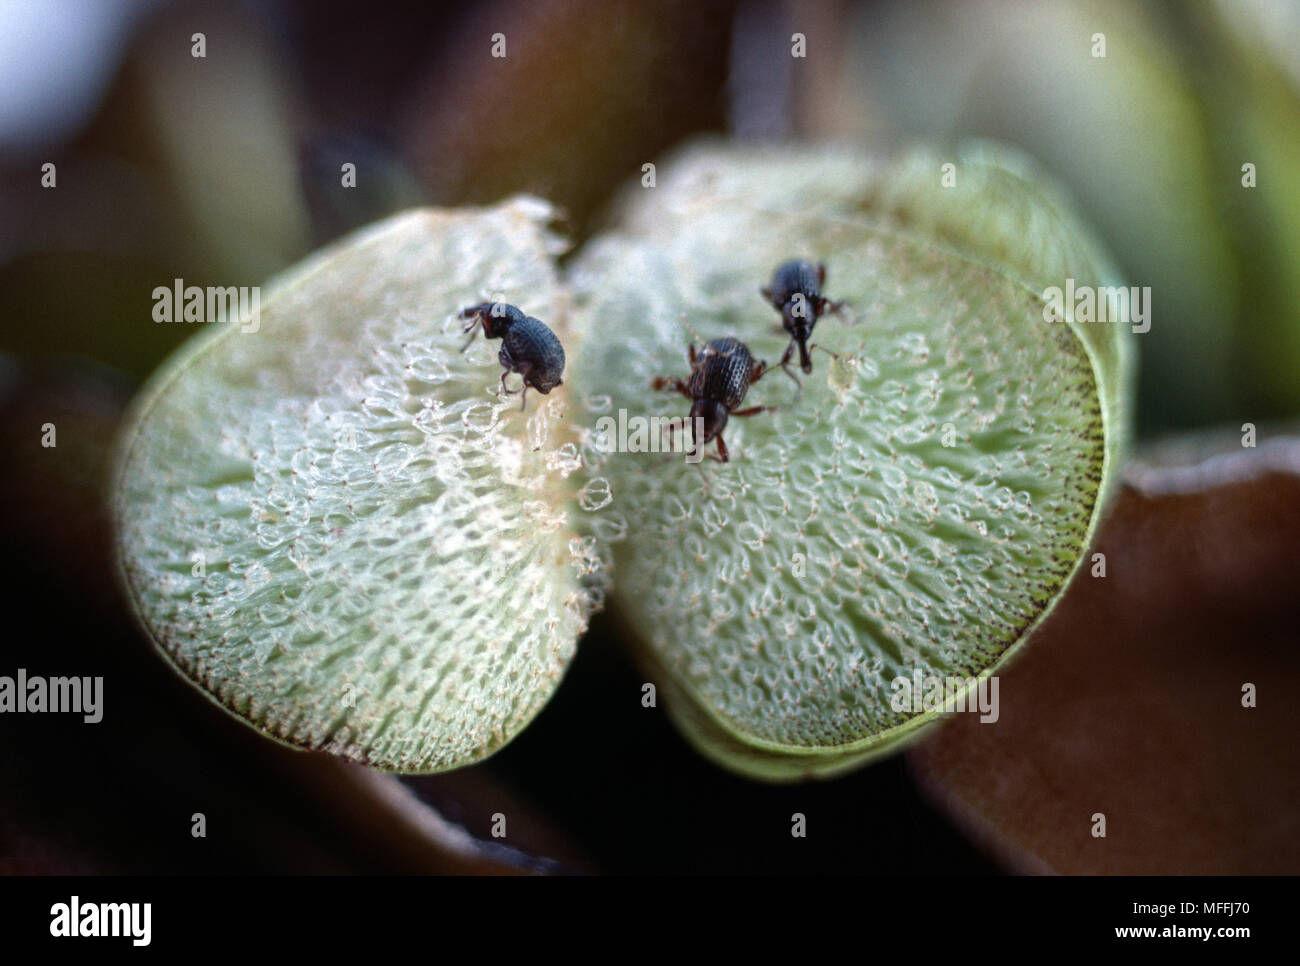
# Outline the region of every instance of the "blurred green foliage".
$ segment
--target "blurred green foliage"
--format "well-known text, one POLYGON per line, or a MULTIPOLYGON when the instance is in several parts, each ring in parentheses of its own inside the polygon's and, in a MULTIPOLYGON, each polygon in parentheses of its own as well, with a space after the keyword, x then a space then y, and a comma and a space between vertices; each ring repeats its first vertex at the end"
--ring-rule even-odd
POLYGON ((1258 421, 1300 412, 1300 71, 1293 51, 1299 7, 1264 2, 1055 0, 1027 5, 997 0, 940 0, 934 3, 620 2, 497 2, 453 13, 409 0, 373 4, 362 23, 351 6, 285 0, 254 9, 204 2, 159 8, 128 37, 122 65, 95 116, 71 142, 17 155, 0 144, 0 349, 31 355, 83 353, 141 378, 193 330, 150 321, 151 289, 181 276, 188 284, 256 285, 314 247, 360 224, 412 205, 486 203, 525 189, 566 208, 578 243, 596 228, 612 192, 688 135, 702 131, 763 130, 800 139, 850 139, 887 152, 917 140, 952 145, 973 136, 1019 145, 1070 189, 1131 285, 1152 287, 1154 326, 1143 338, 1137 427, 1141 433, 1216 422, 1258 421), (358 188, 341 189, 338 170, 345 156, 359 164, 358 188), (39 166, 48 159, 60 165, 57 191, 39 187, 39 166), (200 24, 207 35, 207 58, 190 57, 190 35, 200 24), (508 58, 490 58, 490 37, 499 31, 508 37, 508 58), (805 34, 807 57, 791 61, 790 38, 805 34), (1257 187, 1241 185, 1245 163, 1255 164, 1257 187), (785 121, 754 124, 754 106, 785 121), (735 89, 767 80, 771 90, 735 89))

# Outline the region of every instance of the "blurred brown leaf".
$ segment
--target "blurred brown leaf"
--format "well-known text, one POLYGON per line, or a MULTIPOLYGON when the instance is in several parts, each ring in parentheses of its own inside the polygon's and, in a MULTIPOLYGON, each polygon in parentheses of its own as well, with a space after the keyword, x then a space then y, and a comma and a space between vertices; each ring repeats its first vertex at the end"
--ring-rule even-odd
POLYGON ((1300 686, 1295 604, 1300 595, 1300 438, 1206 456, 1200 444, 1174 446, 1174 457, 1196 453, 1196 461, 1178 466, 1169 451, 1134 464, 1093 549, 1106 555, 1106 578, 1093 578, 1087 565, 1056 611, 1000 682, 1001 715, 996 723, 981 724, 977 715, 961 713, 908 755, 913 772, 939 806, 1011 869, 1079 874, 1196 874, 1295 873, 1300 870, 1300 709, 1291 698, 1300 686), (1242 687, 1249 682, 1258 688, 1258 708, 1242 707, 1242 687), (1106 815, 1106 838, 1092 837, 1093 815, 1106 815))

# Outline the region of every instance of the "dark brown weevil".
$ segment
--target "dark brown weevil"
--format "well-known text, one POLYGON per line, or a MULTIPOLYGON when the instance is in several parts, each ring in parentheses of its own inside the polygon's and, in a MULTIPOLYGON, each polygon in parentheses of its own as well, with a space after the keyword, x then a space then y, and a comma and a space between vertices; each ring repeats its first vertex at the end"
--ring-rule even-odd
POLYGON ((699 354, 694 344, 689 347, 690 374, 688 378, 660 377, 652 381, 652 389, 674 389, 693 401, 689 418, 702 420, 703 436, 694 442, 699 448, 716 438, 718 454, 707 454, 718 462, 729 462, 729 456, 722 434, 730 416, 746 417, 777 408, 770 406, 756 406, 738 410, 751 385, 759 380, 768 369, 766 362, 756 361, 745 344, 732 337, 709 341, 699 354))

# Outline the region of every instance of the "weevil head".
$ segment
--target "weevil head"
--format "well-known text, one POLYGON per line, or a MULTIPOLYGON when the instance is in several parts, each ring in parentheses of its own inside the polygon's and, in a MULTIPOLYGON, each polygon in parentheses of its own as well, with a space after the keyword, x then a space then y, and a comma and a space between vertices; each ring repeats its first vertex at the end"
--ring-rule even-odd
POLYGON ((476 314, 482 323, 485 335, 489 338, 502 338, 512 325, 524 318, 523 312, 515 306, 502 302, 491 302, 475 307, 476 314))
POLYGON ((690 415, 693 427, 702 427, 702 433, 696 433, 698 445, 703 445, 713 440, 725 428, 728 418, 728 412, 726 408, 721 402, 710 399, 698 399, 692 405, 690 415), (696 424, 696 418, 702 421, 696 424))
POLYGON ((543 394, 548 394, 555 388, 563 384, 562 378, 552 378, 545 374, 535 370, 530 375, 527 381, 534 389, 543 394))

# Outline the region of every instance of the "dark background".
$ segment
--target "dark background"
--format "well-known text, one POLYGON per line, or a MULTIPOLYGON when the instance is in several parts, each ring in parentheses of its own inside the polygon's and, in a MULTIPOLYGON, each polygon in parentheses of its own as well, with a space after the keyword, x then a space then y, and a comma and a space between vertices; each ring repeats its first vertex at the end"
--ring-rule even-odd
MULTIPOLYGON (((153 655, 125 612, 113 581, 102 495, 108 448, 127 398, 189 331, 149 319, 156 284, 255 285, 343 232, 408 206, 478 204, 528 190, 561 204, 577 245, 597 229, 613 191, 693 134, 727 134, 747 140, 851 139, 886 152, 919 138, 946 145, 974 135, 1019 145, 1069 188, 1131 284, 1153 286, 1154 328, 1140 343, 1139 428, 1144 441, 1175 430, 1283 419, 1300 410, 1300 283, 1294 217, 1300 213, 1300 74, 1276 24, 1209 4, 656 2, 551 0, 447 6, 414 1, 18 3, 0 25, 0 455, 0 590, 6 607, 0 673, 105 675, 106 719, 92 728, 70 715, 0 719, 0 872, 427 872, 436 869, 367 827, 367 814, 331 808, 330 773, 258 737, 208 704, 153 655), (358 163, 358 189, 338 188, 342 161, 358 163), (1242 191, 1242 161, 1259 164, 1260 188, 1242 191), (39 425, 58 424, 58 450, 39 448, 39 425), (57 163, 58 189, 40 188, 40 165, 57 163), (190 838, 190 813, 207 814, 208 838, 190 838), (789 57, 791 32, 808 36, 808 58, 789 57), (506 34, 508 58, 489 58, 490 36, 506 34), (1108 57, 1091 58, 1090 37, 1107 33, 1108 57), (206 33, 207 58, 189 56, 195 31, 206 33)), ((486 838, 493 811, 511 815, 511 849, 486 850, 492 860, 524 868, 618 871, 973 873, 1028 867, 973 841, 924 794, 901 755, 829 783, 772 788, 732 777, 693 753, 658 712, 640 708, 640 681, 610 617, 597 618, 560 690, 535 723, 487 764, 410 783, 445 816, 486 838), (809 838, 790 838, 790 814, 809 815, 809 838)))

